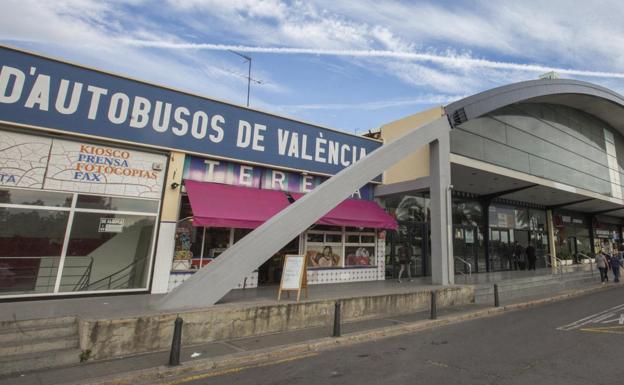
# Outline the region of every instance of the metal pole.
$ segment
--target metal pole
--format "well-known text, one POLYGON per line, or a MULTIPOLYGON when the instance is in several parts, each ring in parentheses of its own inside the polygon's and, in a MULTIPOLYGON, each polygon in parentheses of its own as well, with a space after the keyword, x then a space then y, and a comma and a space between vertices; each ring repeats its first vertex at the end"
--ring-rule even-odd
POLYGON ((250 95, 250 90, 251 72, 251 64, 252 62, 251 57, 248 57, 247 59, 249 64, 248 69, 248 81, 247 98, 247 102, 246 106, 249 107, 250 95))
POLYGON ((180 365, 181 341, 183 319, 178 316, 176 317, 174 325, 174 329, 171 348, 169 362, 169 366, 175 366, 180 365))
POLYGON ((431 308, 430 319, 434 320, 437 319, 437 302, 436 304, 437 298, 436 291, 431 291, 431 308))
POLYGON ((500 305, 499 294, 498 285, 496 284, 494 284, 494 301, 495 307, 499 307, 500 305))
POLYGON ((340 337, 341 335, 340 316, 341 318, 341 305, 340 301, 336 301, 335 306, 334 318, 333 333, 333 337, 340 337))

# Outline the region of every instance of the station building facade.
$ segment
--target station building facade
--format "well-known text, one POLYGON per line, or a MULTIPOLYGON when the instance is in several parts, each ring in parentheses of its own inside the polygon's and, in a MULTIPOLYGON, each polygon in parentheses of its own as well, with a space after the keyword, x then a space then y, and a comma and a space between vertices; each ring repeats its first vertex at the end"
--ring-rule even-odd
MULTIPOLYGON (((167 293, 259 225, 328 178, 382 145, 382 141, 350 134, 128 78, 7 47, 0 47, 0 300, 111 293, 167 293)), ((396 221, 374 201, 374 187, 382 182, 379 178, 354 191, 353 195, 284 247, 281 251, 239 283, 238 288, 279 282, 284 254, 306 254, 310 284, 384 279, 385 230, 396 228, 396 221)))
MULTIPOLYGON (((622 185, 624 178, 624 98, 615 92, 593 84, 565 79, 542 79, 512 84, 494 89, 384 125, 375 136, 389 142, 412 128, 446 115, 453 127, 450 136, 452 227, 449 232, 453 248, 453 265, 456 274, 510 270, 526 268, 526 257, 513 257, 516 241, 524 250, 530 244, 536 249, 538 268, 562 264, 585 263, 597 252, 617 252, 622 243, 622 219, 624 212, 622 185)), ((388 261, 392 261, 397 249, 408 245, 414 250, 413 274, 428 275, 427 232, 428 215, 436 215, 428 209, 428 147, 423 147, 385 173, 383 185, 377 188, 376 194, 399 221, 399 231, 387 246, 388 261)))
POLYGON ((240 289, 278 283, 285 254, 306 254, 309 284, 396 279, 400 252, 409 255, 411 276, 431 276, 432 265, 447 257, 450 280, 457 274, 519 269, 518 261, 510 256, 516 240, 523 248, 532 243, 538 254, 538 267, 552 266, 558 259, 580 264, 598 250, 612 251, 621 244, 624 204, 621 182, 624 178, 624 99, 614 92, 592 84, 568 80, 538 80, 504 86, 392 122, 366 137, 353 135, 6 47, 0 47, 0 300, 114 293, 166 293, 179 285, 259 225, 333 175, 383 145, 435 119, 448 118, 453 128, 449 137, 451 185, 442 190, 452 215, 447 219, 449 256, 431 256, 431 212, 429 147, 415 148, 413 154, 365 185, 237 284, 240 289))

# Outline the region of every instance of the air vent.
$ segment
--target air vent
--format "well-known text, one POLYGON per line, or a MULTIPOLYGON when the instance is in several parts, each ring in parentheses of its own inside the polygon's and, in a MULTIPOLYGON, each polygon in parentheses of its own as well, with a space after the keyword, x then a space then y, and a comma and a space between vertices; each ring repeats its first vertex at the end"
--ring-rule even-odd
POLYGON ((461 108, 459 109, 454 111, 452 115, 452 118, 453 126, 456 126, 461 124, 468 120, 464 109, 465 108, 461 108))

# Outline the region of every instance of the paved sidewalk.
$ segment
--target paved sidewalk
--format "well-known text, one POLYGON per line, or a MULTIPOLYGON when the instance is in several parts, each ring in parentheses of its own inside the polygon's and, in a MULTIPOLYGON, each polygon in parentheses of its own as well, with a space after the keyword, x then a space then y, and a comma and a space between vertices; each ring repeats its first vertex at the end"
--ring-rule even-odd
MULTIPOLYGON (((83 383, 101 377, 143 369, 154 368, 168 363, 169 352, 158 352, 129 357, 121 359, 93 362, 70 367, 52 369, 29 373, 19 376, 0 378, 0 385, 52 385, 74 383, 83 383)), ((317 340, 332 336, 332 327, 319 327, 294 331, 206 344, 182 348, 181 362, 219 357, 242 352, 253 352, 263 349, 317 340)), ((341 328, 342 335, 347 335, 359 332, 385 328, 391 326, 411 323, 428 319, 430 315, 429 310, 412 314, 380 319, 375 319, 343 324, 341 328)), ((457 314, 471 312, 486 307, 479 305, 468 305, 438 309, 438 316, 442 317, 457 314)))
MULTIPOLYGON (((438 321, 429 321, 430 313, 426 311, 406 315, 342 324, 342 341, 350 340, 354 343, 362 339, 381 338, 386 335, 399 335, 426 328, 500 313, 504 311, 542 304, 552 300, 558 300, 616 286, 612 285, 606 286, 596 285, 579 290, 571 290, 554 293, 547 297, 543 296, 517 299, 501 304, 505 307, 493 308, 488 305, 467 305, 438 309, 438 321)), ((228 357, 233 357, 232 362, 239 364, 257 359, 253 357, 256 352, 259 357, 266 358, 302 344, 310 344, 310 350, 316 344, 321 348, 327 348, 327 342, 332 332, 331 327, 319 327, 281 333, 218 342, 183 348, 181 359, 185 367, 191 368, 214 364, 202 364, 208 360, 216 361, 223 360, 223 365, 227 365, 228 357)), ((97 383, 101 379, 108 378, 109 383, 116 383, 110 376, 127 377, 132 372, 143 370, 153 370, 154 374, 162 372, 162 367, 168 363, 168 352, 158 352, 118 359, 87 363, 76 366, 50 369, 11 377, 0 378, 0 385, 48 385, 97 383)), ((138 383, 133 381, 123 382, 119 383, 138 383)))

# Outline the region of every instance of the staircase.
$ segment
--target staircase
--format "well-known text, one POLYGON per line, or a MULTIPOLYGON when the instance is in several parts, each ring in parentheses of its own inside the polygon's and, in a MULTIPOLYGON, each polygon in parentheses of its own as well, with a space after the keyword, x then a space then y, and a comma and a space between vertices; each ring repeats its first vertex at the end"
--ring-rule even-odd
POLYGON ((600 284, 600 277, 598 271, 592 271, 590 265, 585 266, 579 266, 560 273, 555 274, 535 275, 535 276, 481 283, 474 285, 475 289, 475 302, 479 304, 494 304, 494 291, 493 286, 495 283, 498 285, 500 301, 502 305, 524 298, 552 295, 565 290, 576 289, 600 284))
POLYGON ((76 364, 80 362, 80 352, 76 317, 61 317, 57 318, 0 322, 0 376, 20 373, 40 369, 76 364))

